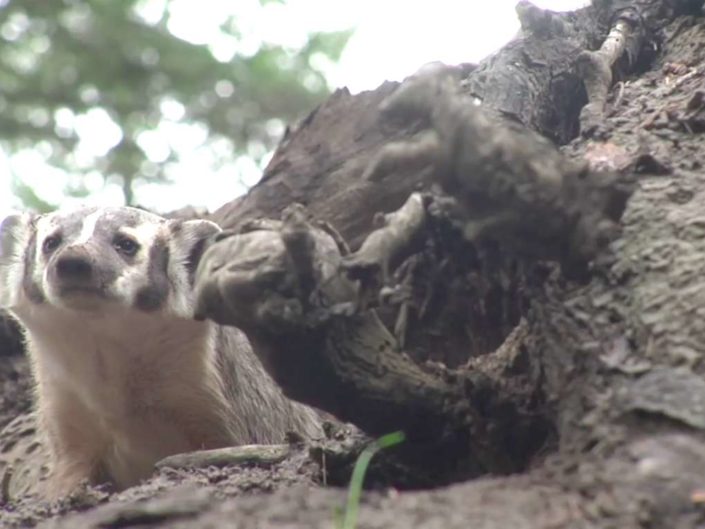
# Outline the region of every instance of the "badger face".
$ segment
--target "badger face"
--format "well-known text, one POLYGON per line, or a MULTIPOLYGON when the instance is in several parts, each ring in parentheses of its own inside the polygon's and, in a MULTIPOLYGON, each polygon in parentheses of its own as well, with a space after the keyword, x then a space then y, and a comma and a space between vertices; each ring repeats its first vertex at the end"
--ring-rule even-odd
POLYGON ((193 275, 207 238, 220 230, 216 224, 204 220, 187 221, 169 220, 135 208, 119 207, 115 208, 86 208, 37 216, 25 215, 8 217, 0 228, 0 305, 21 315, 23 310, 33 307, 54 307, 58 309, 91 312, 114 309, 129 309, 153 313, 160 311, 190 318, 193 310, 192 291, 193 275))

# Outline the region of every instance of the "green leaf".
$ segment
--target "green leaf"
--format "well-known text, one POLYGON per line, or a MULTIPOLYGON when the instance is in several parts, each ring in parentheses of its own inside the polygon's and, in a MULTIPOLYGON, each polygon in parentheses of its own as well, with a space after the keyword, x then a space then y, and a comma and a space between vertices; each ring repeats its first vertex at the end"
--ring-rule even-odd
MULTIPOLYGON (((139 142, 142 132, 158 130, 167 142, 175 139, 167 136, 163 125, 174 122, 182 125, 199 124, 206 132, 204 148, 227 143, 233 158, 248 153, 249 145, 263 145, 263 153, 273 148, 279 139, 271 136, 270 119, 290 124, 308 113, 330 93, 322 72, 308 59, 317 53, 337 61, 351 32, 313 33, 300 49, 290 49, 267 42, 247 55, 237 52, 242 35, 238 22, 238 2, 230 3, 232 11, 215 26, 211 43, 192 43, 177 37, 169 32, 172 1, 151 20, 141 15, 151 2, 143 0, 83 0, 75 2, 38 2, 34 0, 14 0, 0 7, 0 147, 9 154, 41 144, 49 146, 48 163, 71 174, 79 176, 98 169, 106 178, 118 178, 129 184, 123 188, 126 201, 132 196, 131 182, 162 182, 170 164, 179 164, 179 151, 174 151, 156 172, 145 175, 142 169, 149 163, 150 152, 139 142), (105 111, 119 131, 121 140, 89 164, 74 155, 80 140, 100 138, 105 131, 76 126, 83 117, 98 107, 105 111), (236 53, 227 62, 214 44, 227 41, 236 46, 236 53)), ((37 205, 34 197, 22 187, 21 196, 37 205)))
POLYGON ((19 198, 26 207, 39 213, 47 213, 56 209, 56 205, 51 204, 43 200, 35 193, 33 189, 20 181, 13 178, 12 185, 12 193, 19 198))

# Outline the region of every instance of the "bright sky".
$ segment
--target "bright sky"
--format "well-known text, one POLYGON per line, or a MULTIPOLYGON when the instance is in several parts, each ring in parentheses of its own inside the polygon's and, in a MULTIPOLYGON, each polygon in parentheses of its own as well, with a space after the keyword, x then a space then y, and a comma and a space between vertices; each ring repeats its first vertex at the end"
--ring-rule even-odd
MULTIPOLYGON (((356 28, 338 65, 325 65, 331 88, 346 86, 354 93, 375 88, 385 80, 401 80, 429 61, 440 61, 450 64, 478 61, 500 47, 515 35, 519 27, 514 10, 515 0, 497 0, 490 2, 463 0, 356 0, 290 0, 284 5, 273 2, 262 7, 259 0, 240 0, 236 3, 219 0, 173 0, 169 30, 175 35, 191 42, 209 45, 216 58, 225 61, 239 53, 253 53, 263 40, 295 47, 305 41, 307 32, 356 28), (239 41, 221 34, 217 27, 225 17, 235 12, 243 34, 239 41)), ((234 159, 233 164, 215 171, 208 171, 214 161, 212 152, 201 146, 206 133, 197 126, 170 123, 158 132, 137 139, 155 163, 163 156, 165 141, 178 145, 183 153, 181 163, 169 173, 175 184, 168 186, 143 186, 138 189, 137 197, 140 204, 162 211, 173 209, 189 204, 217 208, 255 183, 263 170, 247 157, 234 159)), ((61 199, 68 176, 46 165, 40 152, 28 150, 9 157, 0 150, 0 219, 19 204, 10 192, 10 176, 13 171, 34 188, 39 196, 50 202, 70 206, 74 201, 61 199)), ((83 116, 66 116, 66 126, 74 126, 81 138, 75 156, 89 167, 92 160, 103 155, 120 140, 120 130, 104 111, 96 109, 83 116)), ((89 201, 102 205, 121 205, 121 195, 116 185, 103 186, 99 174, 88 178, 88 186, 94 193, 89 201)), ((570 10, 587 4, 589 0, 532 0, 540 7, 556 10, 570 10)), ((140 14, 147 21, 159 17, 165 5, 164 0, 141 0, 140 14)), ((181 110, 176 102, 169 108, 163 109, 177 121, 181 110)))

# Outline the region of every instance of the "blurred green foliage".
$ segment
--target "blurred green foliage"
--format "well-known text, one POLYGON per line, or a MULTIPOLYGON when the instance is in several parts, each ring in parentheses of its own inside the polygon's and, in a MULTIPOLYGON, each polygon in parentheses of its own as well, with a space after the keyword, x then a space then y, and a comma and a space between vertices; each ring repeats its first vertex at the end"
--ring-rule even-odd
MULTIPOLYGON (((77 196, 87 193, 80 175, 97 170, 105 179, 120 182, 127 204, 134 203, 134 183, 140 179, 165 180, 163 164, 151 162, 139 140, 141 133, 156 130, 167 120, 177 123, 197 123, 205 129, 206 141, 226 142, 232 156, 245 153, 258 157, 272 148, 281 132, 282 124, 296 119, 322 101, 329 91, 322 73, 314 65, 324 60, 337 61, 350 32, 310 34, 307 42, 297 50, 265 42, 249 54, 237 53, 228 61, 218 60, 209 46, 193 44, 170 34, 169 24, 173 2, 166 0, 0 0, 0 146, 9 154, 26 148, 38 149, 50 164, 76 175, 66 192, 77 196), (74 153, 80 138, 74 125, 77 117, 98 111, 114 122, 115 145, 88 165, 74 153), (151 8, 149 20, 140 14, 145 7, 151 8)), ((235 42, 242 36, 238 26, 237 2, 232 2, 232 14, 219 25, 220 36, 235 42)), ((15 192, 29 206, 44 210, 53 206, 42 202, 34 191, 21 182, 15 181, 15 192)), ((178 153, 172 147, 160 162, 178 161, 178 153)), ((262 6, 273 0, 261 0, 262 6)))

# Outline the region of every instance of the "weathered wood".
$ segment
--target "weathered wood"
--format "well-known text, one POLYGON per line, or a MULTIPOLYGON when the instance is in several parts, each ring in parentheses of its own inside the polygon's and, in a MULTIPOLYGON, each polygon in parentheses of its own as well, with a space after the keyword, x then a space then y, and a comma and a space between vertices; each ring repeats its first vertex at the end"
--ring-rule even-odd
POLYGON ((371 227, 375 211, 392 211, 404 202, 413 188, 424 180, 424 175, 401 175, 392 183, 379 184, 359 178, 367 167, 370 156, 390 139, 401 138, 409 134, 409 129, 379 124, 379 104, 396 89, 397 83, 386 83, 375 91, 353 96, 345 89, 339 90, 290 132, 276 151, 261 180, 246 196, 227 205, 214 213, 213 219, 225 228, 237 228, 250 219, 258 217, 278 218, 281 211, 292 202, 305 204, 315 217, 329 222, 337 228, 350 244, 357 245, 371 227), (331 134, 322 138, 320 130, 328 130, 331 134))
POLYGON ((270 465, 284 460, 292 448, 288 445, 245 445, 241 446, 177 454, 167 457, 157 462, 155 466, 158 469, 168 468, 173 469, 179 469, 200 468, 213 465, 217 467, 230 465, 245 464, 270 465))
MULTIPOLYGON (((423 370, 400 350, 394 337, 386 330, 373 311, 361 306, 346 273, 357 275, 359 266, 388 260, 387 246, 363 243, 359 252, 346 258, 351 267, 345 266, 333 238, 286 210, 283 223, 271 222, 257 230, 221 236, 205 253, 197 274, 198 316, 211 318, 222 324, 234 325, 245 332, 267 369, 288 396, 324 410, 345 421, 353 422, 374 436, 398 429, 405 432, 407 441, 401 451, 407 459, 424 468, 441 481, 491 472, 512 472, 525 465, 529 442, 520 449, 508 445, 505 440, 525 430, 531 419, 523 410, 522 394, 498 391, 500 383, 478 371, 423 370), (294 224, 301 238, 311 242, 303 249, 298 246, 296 259, 287 240, 294 224), (501 418, 489 413, 489 409, 501 410, 501 418), (314 280, 314 288, 301 288, 314 280)), ((385 225, 367 239, 380 240, 380 232, 389 239, 401 234, 401 239, 389 243, 392 248, 411 244, 401 223, 416 225, 415 217, 394 215, 395 230, 385 225)), ((534 446, 547 433, 534 428, 534 446)), ((422 199, 412 196, 407 204, 422 205, 422 199)))
MULTIPOLYGON (((431 83, 411 79, 393 97, 359 99, 361 115, 373 100, 381 117, 372 126, 373 136, 384 130, 407 131, 402 142, 388 140, 374 150, 372 164, 344 176, 350 182, 361 179, 368 189, 384 184, 397 193, 406 182, 409 193, 419 181, 426 185, 436 181, 456 199, 457 207, 440 207, 438 218, 450 219, 477 250, 492 241, 499 244, 500 253, 527 264, 542 259, 562 261, 564 270, 593 261, 579 275, 588 282, 581 286, 567 283, 554 271, 542 276, 525 276, 524 292, 531 297, 527 334, 513 350, 524 350, 526 364, 519 369, 531 389, 545 403, 539 408, 553 420, 560 451, 551 459, 559 465, 579 464, 597 490, 604 476, 614 488, 612 494, 625 508, 616 507, 616 517, 624 522, 635 519, 631 495, 649 504, 654 521, 671 512, 680 517, 686 511, 671 507, 662 498, 675 502, 677 495, 693 485, 693 472, 683 470, 681 478, 666 469, 683 467, 689 457, 694 468, 705 469, 705 452, 698 434, 689 435, 679 424, 694 426, 702 398, 696 377, 667 369, 668 358, 656 359, 649 344, 675 325, 662 309, 676 312, 685 335, 671 350, 698 363, 702 353, 690 336, 698 330, 678 307, 667 303, 645 322, 634 310, 637 297, 642 308, 674 298, 652 288, 632 252, 622 253, 634 243, 641 253, 658 239, 638 241, 650 235, 634 232, 621 235, 617 226, 629 195, 631 169, 647 171, 660 165, 638 166, 643 157, 627 140, 622 151, 609 145, 588 146, 583 165, 564 161, 552 148, 517 125, 490 116, 499 112, 555 139, 567 140, 577 132, 581 105, 572 105, 560 123, 547 120, 542 112, 518 114, 503 111, 499 95, 484 113, 474 109, 473 77, 488 65, 471 70, 442 70, 431 83), (664 466, 627 475, 624 464, 634 458, 642 462, 654 457, 664 466), (639 377, 662 365, 658 383, 639 377), (621 170, 623 178, 593 171, 598 166, 621 170), (672 488, 649 487, 650 480, 665 478, 672 488), (677 443, 683 451, 671 449, 668 443, 677 443), (651 302, 641 298, 651 291, 651 302)), ((262 342, 253 328, 249 333, 265 352, 266 363, 292 396, 303 398, 355 422, 372 433, 379 433, 380 416, 392 427, 415 428, 405 417, 417 409, 441 439, 449 419, 433 422, 443 407, 421 389, 399 400, 394 390, 416 380, 414 375, 392 366, 391 384, 380 397, 373 384, 350 382, 357 377, 375 379, 373 367, 358 371, 352 358, 375 347, 374 330, 353 323, 360 315, 337 314, 333 341, 305 342, 305 354, 288 339, 277 346, 269 336, 262 342), (302 364, 319 365, 313 372, 354 387, 338 393, 324 381, 314 385, 293 358, 298 356, 302 364), (377 410, 391 403, 397 421, 377 410), (348 361, 331 368, 339 355, 348 361)), ((531 110, 546 105, 565 110, 550 87, 551 73, 537 74, 535 68, 528 77, 518 77, 527 84, 531 110)), ((478 418, 470 412, 471 420, 455 417, 468 453, 488 442, 487 430, 466 427, 478 418)), ((606 32, 622 11, 622 5, 595 3, 592 28, 606 32)), ((583 49, 578 44, 565 50, 562 67, 577 92, 582 81, 575 61, 583 49)), ((496 399, 506 390, 492 374, 490 357, 473 361, 471 367, 489 378, 496 399)), ((360 229, 339 213, 341 232, 368 253, 360 229)), ((652 4, 644 3, 635 8, 649 32, 658 31, 652 4)), ((389 375, 386 357, 394 354, 395 347, 382 347, 373 364, 389 375)), ((624 46, 610 59, 623 74, 635 66, 635 60, 617 64, 613 59, 634 46, 624 46)), ((480 466, 499 471, 488 454, 476 449, 480 466)), ((388 261, 381 251, 378 260, 364 256, 365 270, 374 262, 383 271, 388 261)), ((437 459, 459 461, 457 450, 437 450, 437 459)), ((673 4, 669 17, 694 8, 692 2, 673 4)), ((294 149, 295 136, 279 153, 280 165, 294 149)), ((439 381, 463 376, 441 369, 434 374, 439 381)), ((477 411, 478 399, 466 392, 464 404, 477 411)), ((371 218, 376 211, 363 201, 354 203, 371 218)), ((656 205, 650 211, 656 226, 664 226, 656 205)), ((505 402, 516 411, 522 408, 508 391, 505 402)), ((517 42, 508 48, 532 50, 533 42, 517 42)), ((324 207, 309 202, 309 210, 316 216, 324 207)), ((398 201, 379 210, 387 213, 400 205, 398 201)), ((696 191, 689 186, 686 201, 692 201, 696 191)), ((564 38, 572 33, 552 24, 564 38)), ((416 387, 427 388, 434 375, 428 379, 416 387)), ((460 402, 452 391, 444 398, 460 402)), ((609 508, 600 498, 593 505, 609 508)), ((540 39, 540 31, 524 39, 540 39)), ((540 42, 551 50, 556 42, 540 42)), ((501 96, 509 82, 496 89, 501 96)), ((567 469, 560 479, 571 479, 567 469)), ((667 267, 653 263, 668 275, 667 267)), ((285 181, 285 172, 274 176, 285 181)))

